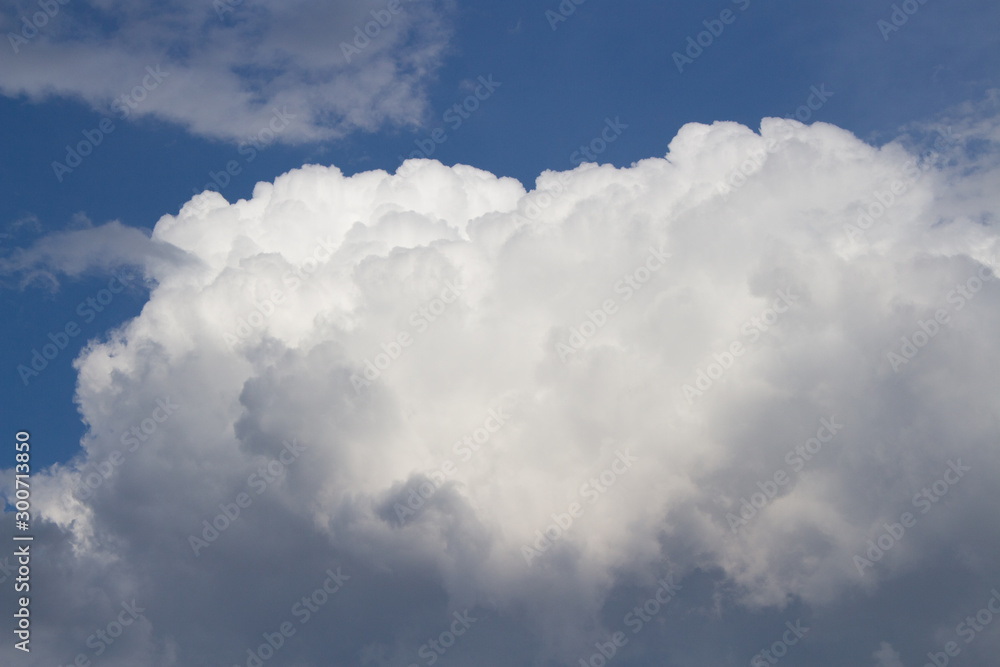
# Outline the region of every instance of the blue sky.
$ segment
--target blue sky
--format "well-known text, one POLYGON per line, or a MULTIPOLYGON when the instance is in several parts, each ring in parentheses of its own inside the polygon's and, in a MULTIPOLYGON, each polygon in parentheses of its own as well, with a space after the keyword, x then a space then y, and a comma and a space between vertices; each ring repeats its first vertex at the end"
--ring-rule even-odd
MULTIPOLYGON (((623 168, 618 177, 602 173, 579 187, 603 193, 625 210, 634 210, 628 199, 635 192, 661 191, 672 198, 677 181, 649 181, 636 163, 666 156, 695 181, 706 173, 726 172, 719 164, 743 154, 750 139, 724 127, 704 135, 690 125, 731 121, 760 132, 762 118, 796 118, 807 125, 826 122, 856 136, 855 140, 822 128, 805 131, 776 168, 798 163, 758 188, 740 191, 728 204, 710 204, 690 215, 688 206, 703 206, 703 184, 672 201, 670 212, 678 226, 657 240, 690 241, 703 250, 728 234, 725 224, 741 225, 754 215, 809 219, 813 229, 871 199, 866 183, 890 173, 901 151, 934 136, 930 128, 959 127, 964 134, 960 152, 949 153, 933 176, 912 187, 920 195, 892 213, 914 221, 976 220, 982 225, 963 235, 930 239, 929 232, 909 230, 863 258, 838 248, 837 261, 855 261, 856 272, 829 279, 848 293, 869 294, 853 282, 857 274, 887 290, 877 305, 859 305, 845 298, 830 306, 831 322, 856 323, 856 337, 867 344, 879 336, 862 325, 881 316, 915 318, 923 312, 914 304, 921 289, 934 293, 920 278, 919 260, 909 257, 894 264, 885 258, 927 242, 929 254, 939 250, 953 262, 933 275, 960 275, 963 261, 982 262, 988 248, 995 248, 995 218, 990 217, 997 140, 992 113, 1000 86, 1000 5, 983 0, 883 2, 850 0, 789 4, 761 0, 649 2, 587 0, 483 2, 472 0, 402 0, 391 14, 389 1, 276 3, 243 1, 227 4, 181 0, 153 5, 52 0, 52 5, 22 0, 0 2, 0 18, 6 38, 0 48, 0 237, 0 297, 3 305, 0 395, 3 403, 0 424, 4 433, 31 430, 35 470, 96 460, 103 443, 117 442, 125 424, 139 423, 149 410, 140 401, 184 384, 178 378, 204 384, 189 399, 205 407, 218 397, 207 390, 214 372, 224 376, 240 365, 202 340, 200 329, 184 331, 187 303, 170 290, 202 280, 193 266, 210 266, 228 252, 227 271, 257 271, 272 255, 288 259, 288 250, 266 234, 284 229, 290 239, 306 228, 278 213, 267 212, 259 230, 232 230, 236 207, 192 229, 180 210, 212 182, 230 204, 255 197, 255 186, 307 165, 335 166, 348 176, 379 169, 395 173, 403 157, 429 157, 448 166, 461 164, 518 181, 529 192, 544 170, 567 172, 587 161, 623 168), (378 16, 391 16, 369 43, 359 44, 352 62, 346 62, 342 45, 378 16), (55 354, 37 374, 24 375, 34 352, 48 346, 55 354), (128 325, 131 344, 104 355, 111 332, 128 325), (130 364, 136 357, 149 362, 100 374, 82 379, 80 367, 110 369, 115 363, 130 364), (67 151, 89 141, 94 147, 75 167, 67 160, 67 151), (184 354, 199 357, 204 376, 189 370, 184 354), (821 186, 829 175, 830 196, 801 194, 821 186), (209 251, 220 237, 232 233, 226 249, 209 251), (179 301, 154 307, 154 292, 179 301), (257 244, 259 256, 242 256, 247 243, 257 244), (590 146, 594 160, 580 158, 582 148, 590 146), (95 447, 88 454, 80 446, 84 438, 95 447), (195 352, 184 346, 201 340, 195 352), (118 404, 136 398, 127 410, 118 404), (864 145, 885 150, 867 153, 864 145), (32 33, 25 22, 39 24, 32 33)), ((947 598, 949 610, 960 609, 982 592, 980 582, 997 573, 979 564, 980 552, 972 547, 962 555, 970 569, 951 568, 938 542, 925 547, 933 563, 902 570, 882 583, 884 597, 872 598, 875 589, 828 579, 782 581, 779 555, 768 554, 769 569, 750 557, 737 568, 728 548, 709 546, 705 531, 693 530, 673 558, 686 564, 684 600, 741 590, 740 605, 726 606, 712 622, 731 628, 722 641, 714 624, 698 649, 670 651, 677 627, 696 634, 702 629, 677 613, 672 627, 653 637, 624 664, 649 664, 658 651, 666 651, 677 666, 709 656, 721 664, 748 664, 756 647, 786 622, 801 616, 836 628, 803 648, 793 664, 857 664, 892 667, 920 659, 924 652, 913 638, 948 624, 951 617, 936 610, 916 613, 912 629, 897 633, 907 640, 889 641, 889 624, 870 627, 857 620, 858 609, 899 610, 923 577, 940 575, 940 585, 930 592, 947 598), (864 635, 854 647, 844 639, 864 635), (718 652, 704 646, 718 642, 718 652)), ((814 262, 826 266, 794 229, 762 222, 756 227, 769 244, 758 249, 749 230, 733 231, 722 255, 681 261, 674 279, 692 290, 682 295, 658 287, 678 299, 677 312, 687 314, 686 331, 669 340, 693 362, 708 358, 713 348, 698 348, 699 335, 706 342, 724 312, 740 322, 759 306, 721 305, 696 314, 697 290, 716 284, 766 296, 814 262), (728 266, 745 266, 747 274, 732 282, 728 266), (739 244, 755 248, 740 256, 739 244)), ((239 383, 238 408, 220 402, 214 414, 231 414, 224 430, 256 456, 270 451, 264 443, 284 417, 276 413, 280 404, 303 421, 325 410, 311 401, 334 390, 312 375, 312 364, 333 352, 299 349, 309 337, 293 327, 277 334, 288 356, 282 357, 264 342, 240 359, 240 364, 273 364, 239 383), (300 375, 316 383, 311 390, 296 388, 291 379, 300 375)), ((567 231, 564 246, 510 247, 478 275, 506 276, 516 286, 566 283, 530 308, 513 296, 494 295, 489 307, 502 303, 521 313, 525 324, 542 320, 541 313, 572 301, 591 286, 589 301, 581 296, 580 313, 600 302, 598 290, 589 280, 609 266, 631 268, 613 234, 603 237, 613 218, 580 232, 579 211, 570 214, 561 208, 565 200, 546 212, 608 252, 607 264, 567 231)), ((760 387, 754 381, 781 376, 791 395, 783 398, 748 388, 746 401, 730 412, 712 413, 714 419, 682 411, 646 430, 633 424, 635 435, 707 421, 714 431, 696 442, 708 452, 727 443, 769 440, 766 424, 785 410, 797 415, 775 431, 794 441, 816 421, 805 405, 839 383, 864 385, 884 372, 845 364, 830 377, 809 385, 817 368, 801 366, 795 373, 759 368, 761 375, 741 386, 760 387)), ((411 229, 399 221, 400 249, 420 238, 479 240, 472 231, 487 229, 492 216, 508 215, 511 191, 504 183, 479 190, 451 171, 444 175, 417 181, 423 197, 440 202, 411 204, 428 226, 411 229), (480 215, 487 221, 477 228, 469 221, 480 215)), ((391 480, 368 470, 370 486, 327 488, 314 479, 316 498, 294 498, 302 509, 300 545, 304 561, 317 566, 328 554, 318 546, 326 537, 308 532, 308 521, 336 523, 355 510, 321 505, 342 493, 371 499, 372 507, 416 483, 416 466, 402 456, 391 480)), ((516 644, 525 626, 537 644, 509 655, 520 664, 563 664, 566 648, 550 637, 561 634, 563 618, 542 629, 546 605, 512 594, 509 609, 530 609, 523 615, 503 616, 477 652, 496 643, 516 644)), ((900 418, 900 423, 869 425, 856 437, 871 445, 872 456, 884 465, 895 439, 922 429, 946 441, 952 433, 944 422, 921 423, 918 409, 906 401, 926 386, 903 378, 867 403, 900 418)), ((483 606, 484 590, 467 583, 465 577, 497 592, 513 579, 458 569, 447 584, 439 582, 430 557, 427 563, 400 559, 384 566, 397 572, 407 600, 454 596, 452 585, 466 594, 465 603, 483 606)), ((649 588, 624 556, 600 604, 591 599, 577 601, 609 628, 617 624, 628 600, 649 588)), ((349 192, 331 209, 318 193, 334 185, 313 183, 305 172, 296 172, 288 177, 281 195, 331 219, 354 206, 349 192)), ((385 430, 409 422, 419 400, 409 404, 402 380, 394 403, 387 399, 378 418, 346 430, 342 442, 396 437, 369 426, 384 418, 385 430)), ((367 643, 342 659, 348 664, 367 654, 373 664, 405 664, 402 647, 415 638, 389 635, 359 630, 367 643)), ((703 462, 692 466, 693 475, 721 498, 743 492, 743 478, 703 462)), ((168 665, 170 634, 189 627, 166 611, 141 648, 168 665)), ((94 523, 125 541, 139 540, 138 515, 124 518, 105 507, 107 523, 94 523)), ((578 403, 560 407, 579 417, 572 430, 581 439, 601 429, 586 420, 599 411, 582 392, 578 403)), ((242 469, 235 462, 224 463, 229 451, 206 434, 205 457, 193 467, 242 469)), ((478 396, 474 381, 443 361, 425 376, 432 385, 451 373, 452 383, 478 396)), ((361 312, 371 315, 371 337, 394 320, 375 315, 391 299, 375 289, 361 312)), ((263 614, 256 618, 234 617, 224 634, 237 643, 264 621, 278 616, 263 614)), ((413 263, 411 280, 451 274, 444 264, 421 254, 413 263)), ((987 400, 988 386, 969 410, 971 422, 986 424, 996 406, 987 400)), ((811 533, 795 547, 816 556, 837 540, 811 533)), ((201 637, 189 644, 214 660, 230 659, 227 649, 201 637)), ((461 354, 468 337, 448 340, 445 333, 429 355, 461 354)), ((221 308, 207 287, 189 302, 192 314, 221 308)), ((373 224, 370 237, 356 227, 343 237, 361 245, 382 240, 383 229, 373 224)), ((105 490, 122 503, 142 485, 140 477, 105 490)), ((112 574, 87 570, 67 586, 77 592, 112 574)), ((592 359, 591 375, 578 375, 566 386, 587 387, 602 375, 602 361, 592 359)), ((670 499, 674 513, 693 508, 704 515, 708 501, 670 499)), ((871 486, 891 488, 898 473, 881 469, 871 477, 871 486)), ((947 456, 905 465, 906 474, 935 469, 947 456)), ((540 360, 532 375, 541 385, 560 374, 540 360)), ((164 610, 176 610, 165 587, 140 588, 150 599, 162 594, 164 610)), ((84 611, 71 624, 76 635, 53 660, 70 660, 84 611)), ((324 644, 313 642, 301 650, 302 665, 322 654, 324 644)), ((866 526, 856 506, 840 515, 844 525, 866 526)), ((71 519, 53 510, 48 520, 66 535, 71 519)), ((336 551, 349 563, 362 564, 364 548, 336 551)), ((985 335, 996 324, 990 311, 979 314, 978 330, 985 335)), ((360 286, 375 269, 359 260, 353 270, 360 286)), ((974 368, 957 352, 941 368, 974 368)), ((667 514, 679 522, 670 529, 684 533, 697 521, 667 514)), ((460 516, 469 508, 450 496, 443 504, 460 516)), ((342 323, 350 317, 327 313, 309 321, 342 323)), ((427 629, 408 616, 397 621, 417 634, 427 629)), ((639 339, 656 330, 652 319, 632 331, 639 339)), ((153 567, 157 573, 184 572, 187 565, 171 564, 153 567)), ((510 585, 518 591, 542 584, 529 577, 510 585)), ((357 577, 375 587, 384 585, 372 571, 357 577)), ((59 475, 72 473, 50 469, 53 488, 62 488, 59 475)), ((745 475, 756 476, 768 465, 748 464, 745 475)), ((996 425, 966 435, 977 443, 996 425)), ((668 214, 650 204, 645 214, 651 219, 668 214)), ((665 358, 649 352, 645 358, 650 369, 665 358)), ((630 379, 628 392, 654 381, 630 379)), ((882 517, 895 512, 896 505, 884 499, 882 517)), ((481 377, 500 371, 485 360, 481 377)), ((187 422, 187 445, 200 418, 187 422)), ((645 306, 647 315, 666 302, 653 300, 645 306)), ((515 353, 490 347, 485 357, 515 353)), ((257 561, 244 572, 250 577, 264 565, 257 561)), ((969 341, 963 350, 993 350, 969 341)), ((859 423, 867 405, 852 405, 859 423)), ((365 545, 373 533, 357 532, 357 540, 365 545)), ((460 400, 442 390, 440 403, 460 400)), ((65 536, 61 554, 68 559, 70 539, 65 536)), ((408 613, 419 615, 422 603, 413 602, 408 613)), ((621 392, 611 392, 605 402, 620 400, 621 392)), ((439 409, 427 399, 426 415, 439 409)), ((342 462, 335 457, 327 461, 335 470, 342 462)), ((328 299, 335 303, 345 292, 334 292, 328 299)), ((632 350, 631 343, 622 342, 616 350, 632 350)), ((632 545, 629 558, 645 551, 632 545)), ((638 244, 644 251, 656 234, 638 244)), ((217 288, 229 274, 220 269, 217 288)), ((160 502, 176 489, 163 488, 160 502)), ((974 645, 987 655, 986 640, 974 645)), ((269 599, 280 599, 277 583, 269 599)), ((641 223, 629 232, 639 239, 641 223)), ((384 207, 410 206, 393 200, 384 207)), ((388 276, 403 268, 382 268, 388 276)), ((289 505, 275 501, 272 512, 289 505)), ((142 569, 129 574, 142 580, 142 569)), ((345 350, 357 350, 339 339, 345 350)), ((864 477, 853 468, 855 481, 864 477)))

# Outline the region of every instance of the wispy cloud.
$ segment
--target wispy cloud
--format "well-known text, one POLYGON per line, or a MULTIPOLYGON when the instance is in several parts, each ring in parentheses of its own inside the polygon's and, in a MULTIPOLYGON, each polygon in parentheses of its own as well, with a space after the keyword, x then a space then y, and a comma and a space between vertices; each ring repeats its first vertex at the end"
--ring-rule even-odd
POLYGON ((0 25, 11 43, 0 48, 0 91, 7 96, 23 95, 37 101, 54 95, 81 100, 100 111, 115 111, 126 88, 143 78, 145 66, 155 62, 170 74, 157 91, 131 112, 131 118, 152 117, 182 125, 196 134, 237 142, 261 132, 276 109, 285 109, 298 117, 279 139, 288 142, 334 138, 353 131, 420 123, 426 110, 425 84, 440 63, 449 39, 450 0, 411 0, 307 2, 269 2, 261 0, 183 0, 166 4, 116 1, 78 0, 66 3, 51 1, 60 10, 35 28, 31 17, 40 10, 36 3, 20 2, 0 9, 0 25))

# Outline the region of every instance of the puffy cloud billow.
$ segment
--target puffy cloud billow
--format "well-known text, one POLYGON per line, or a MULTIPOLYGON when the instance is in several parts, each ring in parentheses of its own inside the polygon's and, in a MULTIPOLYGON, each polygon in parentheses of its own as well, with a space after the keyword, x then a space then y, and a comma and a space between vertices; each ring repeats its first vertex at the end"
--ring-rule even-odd
POLYGON ((976 109, 877 149, 833 125, 764 118, 758 133, 732 122, 683 126, 663 158, 542 173, 534 189, 468 166, 413 160, 399 176, 376 170, 347 177, 335 167, 308 165, 256 186, 252 199, 231 203, 208 191, 156 223, 144 268, 152 291, 140 315, 86 348, 77 361, 79 409, 88 429, 78 458, 35 477, 38 512, 36 648, 24 664, 69 664, 79 653, 103 665, 459 665, 667 664, 746 665, 765 648, 793 664, 916 664, 954 639, 970 664, 985 664, 1000 646, 989 626, 965 644, 954 627, 986 604, 1000 580, 993 495, 998 480, 1000 287, 997 280, 998 128, 993 107, 976 109), (144 609, 134 620, 122 604, 144 609))

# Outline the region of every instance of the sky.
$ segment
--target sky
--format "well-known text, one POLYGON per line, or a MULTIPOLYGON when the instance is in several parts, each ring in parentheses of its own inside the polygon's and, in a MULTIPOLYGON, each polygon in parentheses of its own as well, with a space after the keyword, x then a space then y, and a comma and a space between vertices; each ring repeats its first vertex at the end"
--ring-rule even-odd
POLYGON ((0 3, 0 272, 3 453, 0 585, 3 665, 516 665, 533 666, 988 665, 999 650, 1000 572, 993 495, 1000 477, 997 371, 1000 148, 1000 6, 982 1, 817 2, 795 7, 760 0, 702 3, 429 0, 132 2, 39 0, 0 3), (17 473, 30 474, 27 527, 19 525, 17 473), (18 583, 16 552, 30 534, 30 577, 18 583))

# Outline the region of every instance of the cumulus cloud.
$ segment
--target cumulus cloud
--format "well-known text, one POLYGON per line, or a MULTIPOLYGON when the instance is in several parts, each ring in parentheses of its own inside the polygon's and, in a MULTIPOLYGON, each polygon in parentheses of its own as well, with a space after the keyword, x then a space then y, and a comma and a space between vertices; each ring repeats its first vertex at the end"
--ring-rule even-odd
MULTIPOLYGON (((855 626, 858 606, 880 600, 906 607, 892 583, 911 577, 940 579, 933 604, 978 604, 981 590, 953 582, 996 578, 997 535, 982 499, 999 477, 995 343, 1000 327, 995 211, 999 169, 981 157, 996 150, 994 123, 932 133, 925 148, 873 147, 833 125, 764 118, 758 133, 732 122, 683 126, 666 155, 621 168, 592 164, 540 175, 534 188, 466 166, 414 160, 398 175, 378 171, 346 176, 335 167, 309 165, 257 186, 251 199, 231 203, 209 191, 158 221, 149 242, 188 260, 143 262, 152 289, 143 313, 79 356, 77 400, 88 429, 79 458, 35 478, 50 596, 59 596, 59 616, 39 621, 51 661, 88 653, 87 636, 133 599, 147 611, 108 656, 128 664, 242 664, 287 619, 297 628, 272 664, 427 664, 428 641, 465 626, 448 657, 455 664, 576 664, 616 630, 627 631, 633 658, 670 656, 671 664, 744 664, 801 613, 812 630, 796 651, 855 626), (340 566, 348 578, 302 624, 294 605, 323 587, 340 566), (680 586, 662 613, 640 623, 628 611, 673 581, 680 586), (725 630, 737 614, 777 614, 773 634, 725 630)), ((914 645, 952 623, 937 607, 911 629, 914 645)), ((899 663, 886 644, 875 657, 885 666, 899 663)), ((853 659, 871 661, 878 636, 853 659)))
POLYGON ((232 141, 276 139, 291 142, 338 137, 352 131, 420 123, 426 110, 424 84, 440 62, 448 39, 449 2, 402 0, 387 2, 269 2, 262 0, 183 1, 167 4, 105 1, 36 3, 25 0, 0 8, 0 23, 10 45, 0 51, 0 92, 8 96, 25 96, 36 100, 55 95, 82 100, 96 110, 125 118, 152 117, 182 125, 197 134, 232 141))

